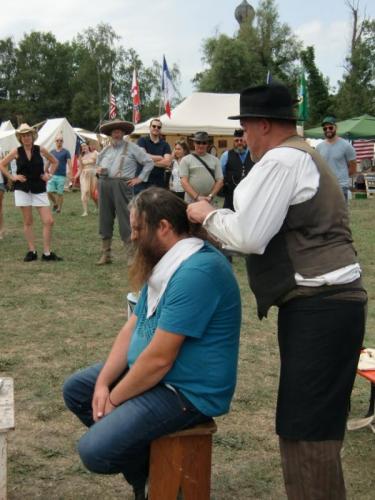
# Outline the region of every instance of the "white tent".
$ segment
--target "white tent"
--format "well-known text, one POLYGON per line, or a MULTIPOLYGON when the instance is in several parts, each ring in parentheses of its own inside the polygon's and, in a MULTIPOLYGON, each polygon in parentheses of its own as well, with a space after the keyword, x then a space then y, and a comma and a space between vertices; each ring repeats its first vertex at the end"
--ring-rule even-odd
POLYGON ((100 138, 102 142, 107 141, 108 139, 107 135, 91 132, 85 129, 74 127, 74 130, 78 136, 79 135, 82 139, 89 141, 92 141, 99 142, 99 138, 100 138))
POLYGON ((38 133, 38 138, 35 143, 44 147, 49 151, 55 147, 55 140, 56 136, 61 135, 64 141, 63 147, 69 151, 72 158, 75 152, 76 142, 77 137, 74 130, 66 118, 56 118, 47 120, 43 126, 38 133))
POLYGON ((15 136, 15 129, 10 121, 6 121, 1 123, 0 128, 0 146, 2 153, 6 153, 15 148, 19 146, 19 144, 15 136))
MULTIPOLYGON (((213 93, 195 92, 183 101, 172 110, 171 119, 165 114, 160 117, 163 124, 163 134, 184 134, 188 135, 200 130, 204 130, 210 135, 233 135, 235 129, 241 128, 238 120, 228 120, 228 116, 237 114, 239 111, 239 94, 221 94, 213 93)), ((147 134, 149 130, 150 119, 135 126, 134 134, 147 134)))

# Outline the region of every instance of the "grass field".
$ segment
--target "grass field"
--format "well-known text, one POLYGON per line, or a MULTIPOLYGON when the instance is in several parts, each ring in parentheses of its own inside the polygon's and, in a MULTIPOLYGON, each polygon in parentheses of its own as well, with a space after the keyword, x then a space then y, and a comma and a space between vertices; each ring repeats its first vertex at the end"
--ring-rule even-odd
MULTIPOLYGON (((22 259, 27 250, 23 236, 21 214, 14 208, 12 195, 7 193, 5 201, 5 238, 0 243, 0 326, 0 375, 12 376, 15 380, 16 430, 9 435, 8 458, 8 499, 131 499, 131 491, 120 476, 106 477, 90 474, 82 467, 74 445, 84 429, 65 408, 61 396, 61 388, 64 378, 79 368, 105 358, 115 335, 125 320, 126 308, 125 297, 128 291, 126 265, 118 235, 114 244, 114 264, 97 268, 94 264, 99 255, 100 242, 97 233, 97 218, 93 213, 82 219, 79 193, 66 193, 64 211, 56 217, 53 250, 65 258, 59 263, 40 262, 24 263, 22 259)), ((243 318, 238 385, 230 414, 217 419, 219 429, 214 439, 212 498, 217 500, 242 499, 285 499, 279 460, 277 439, 274 434, 274 414, 279 367, 276 338, 275 310, 267 320, 260 322, 256 318, 254 300, 248 289, 242 259, 235 259, 234 267, 241 286, 243 302, 243 318)), ((343 457, 349 499, 369 500, 374 498, 375 484, 375 435, 365 428, 347 435, 343 457)), ((375 310, 373 304, 375 289, 375 200, 354 200, 351 204, 352 227, 369 295, 368 331, 365 345, 375 346, 375 310)), ((357 377, 352 399, 352 416, 363 416, 367 410, 370 384, 357 377)), ((38 249, 41 254, 41 227, 36 213, 36 233, 38 237, 38 249)))

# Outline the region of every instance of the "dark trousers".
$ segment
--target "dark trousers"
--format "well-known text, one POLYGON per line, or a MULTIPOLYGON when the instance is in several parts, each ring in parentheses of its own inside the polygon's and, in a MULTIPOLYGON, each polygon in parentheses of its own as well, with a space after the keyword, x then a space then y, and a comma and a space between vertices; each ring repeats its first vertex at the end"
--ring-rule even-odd
POLYGON ((95 424, 92 417, 92 409, 91 405, 96 381, 103 364, 99 363, 76 373, 66 380, 63 392, 66 405, 89 429, 82 437, 78 444, 78 449, 82 462, 90 471, 102 474, 111 474, 122 473, 127 481, 137 490, 143 487, 148 475, 149 455, 149 448, 151 441, 159 437, 209 420, 209 418, 197 410, 180 392, 176 393, 164 385, 160 384, 145 392, 123 403, 95 424))
POLYGON ((99 200, 99 233, 103 239, 111 239, 113 235, 113 231, 115 216, 118 220, 120 236, 125 243, 129 238, 131 233, 130 224, 130 214, 128 206, 133 196, 133 188, 128 186, 126 179, 99 178, 98 186, 99 200))
POLYGON ((360 350, 364 334, 365 318, 365 301, 339 300, 335 298, 314 296, 316 297, 294 299, 279 308, 278 331, 281 365, 276 421, 276 430, 280 437, 280 444, 285 482, 288 498, 304 500, 345 498, 345 489, 341 466, 340 449, 344 435, 351 393, 356 373, 360 350), (330 490, 334 485, 335 491, 330 490))

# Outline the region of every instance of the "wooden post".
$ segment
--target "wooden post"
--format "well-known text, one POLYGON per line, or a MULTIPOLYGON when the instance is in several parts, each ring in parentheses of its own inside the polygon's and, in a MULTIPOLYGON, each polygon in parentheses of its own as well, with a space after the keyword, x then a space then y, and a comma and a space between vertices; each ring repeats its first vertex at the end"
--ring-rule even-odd
POLYGON ((13 378, 5 377, 0 379, 0 500, 6 500, 7 496, 7 451, 6 446, 7 432, 14 429, 14 399, 13 378))

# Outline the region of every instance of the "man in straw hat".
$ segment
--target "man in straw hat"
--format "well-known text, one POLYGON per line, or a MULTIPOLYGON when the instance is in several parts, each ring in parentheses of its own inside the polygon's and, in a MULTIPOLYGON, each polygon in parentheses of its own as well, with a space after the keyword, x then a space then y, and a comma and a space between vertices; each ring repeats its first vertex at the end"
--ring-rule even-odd
POLYGON ((278 306, 278 333, 281 367, 276 419, 276 428, 279 438, 285 484, 289 499, 345 499, 345 490, 340 455, 351 393, 364 333, 366 293, 361 284, 361 273, 349 228, 347 207, 338 184, 325 160, 297 134, 294 102, 288 89, 280 83, 246 88, 240 95, 240 114, 229 118, 240 120, 246 140, 256 164, 234 191, 234 210, 217 210, 205 201, 189 205, 188 212, 191 221, 199 222, 227 248, 245 253, 250 286, 256 297, 259 318, 264 318, 272 305, 278 306))
POLYGON ((100 265, 112 263, 111 248, 114 220, 117 215, 121 239, 124 243, 130 238, 130 217, 128 205, 133 196, 133 187, 141 183, 147 181, 149 174, 153 168, 153 162, 143 149, 123 138, 134 130, 134 124, 118 119, 103 122, 99 131, 111 138, 110 144, 99 153, 97 160, 97 171, 99 175, 98 189, 99 197, 99 230, 102 240, 102 254, 97 264, 100 265))

